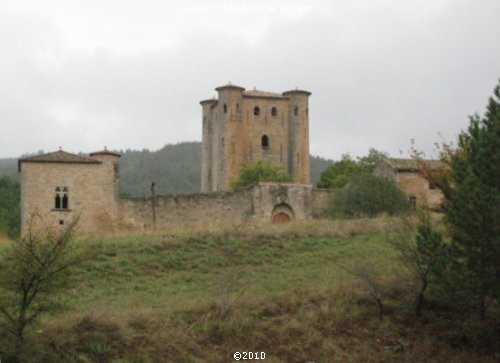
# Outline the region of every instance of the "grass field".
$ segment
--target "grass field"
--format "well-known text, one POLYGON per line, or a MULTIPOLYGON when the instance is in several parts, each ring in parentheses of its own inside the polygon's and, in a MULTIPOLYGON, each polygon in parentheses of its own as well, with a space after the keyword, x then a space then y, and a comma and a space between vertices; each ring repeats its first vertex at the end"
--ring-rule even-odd
POLYGON ((30 336, 29 360, 41 362, 231 362, 235 351, 265 352, 267 362, 357 362, 446 361, 451 357, 457 362, 494 361, 492 357, 458 346, 453 341, 459 338, 458 326, 442 319, 427 323, 413 319, 409 300, 398 283, 387 296, 388 315, 379 321, 376 304, 370 299, 369 290, 352 272, 360 266, 370 266, 387 283, 405 280, 405 273, 386 240, 396 220, 386 218, 372 220, 328 221, 282 226, 241 228, 228 231, 159 233, 137 236, 81 240, 97 251, 95 259, 78 270, 70 290, 59 301, 68 308, 57 315, 45 317, 30 336))

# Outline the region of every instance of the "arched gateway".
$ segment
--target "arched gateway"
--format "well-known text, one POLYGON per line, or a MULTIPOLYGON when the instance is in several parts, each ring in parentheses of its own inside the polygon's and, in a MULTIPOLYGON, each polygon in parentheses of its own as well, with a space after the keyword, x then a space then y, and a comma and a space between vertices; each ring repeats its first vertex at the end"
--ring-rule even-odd
POLYGON ((294 212, 292 207, 285 203, 282 203, 275 206, 272 212, 271 219, 272 217, 272 223, 275 224, 280 224, 287 223, 293 220, 294 218, 294 212))

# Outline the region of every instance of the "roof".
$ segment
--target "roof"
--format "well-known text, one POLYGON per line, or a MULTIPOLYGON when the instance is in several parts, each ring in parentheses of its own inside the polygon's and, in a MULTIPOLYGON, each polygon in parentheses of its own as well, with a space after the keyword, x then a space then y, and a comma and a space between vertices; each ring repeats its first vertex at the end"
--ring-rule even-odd
POLYGON ((228 84, 221 86, 217 87, 216 90, 217 91, 219 91, 229 89, 234 89, 238 90, 243 91, 246 89, 243 87, 232 84, 229 82, 228 84))
POLYGON ((253 90, 244 91, 243 94, 244 97, 267 98, 284 99, 288 99, 285 97, 280 93, 270 92, 258 90, 255 89, 253 90))
POLYGON ((18 160, 18 170, 21 171, 21 163, 25 162, 42 163, 69 163, 92 164, 101 164, 101 161, 86 156, 75 154, 70 153, 60 150, 59 151, 43 154, 25 157, 18 160))
POLYGON ((93 152, 89 154, 91 157, 97 155, 109 155, 119 157, 122 155, 116 152, 110 151, 106 148, 104 148, 104 150, 93 152))
MULTIPOLYGON (((417 160, 413 159, 395 158, 384 158, 383 161, 388 165, 395 170, 400 171, 419 171, 420 169, 419 165, 417 160)), ((432 170, 436 170, 444 167, 444 163, 439 160, 431 160, 420 160, 424 163, 432 170)))
POLYGON ((201 105, 213 103, 217 103, 217 99, 213 98, 209 99, 207 99, 200 101, 200 103, 201 105))
POLYGON ((312 95, 311 94, 311 92, 303 90, 297 89, 293 89, 295 90, 291 90, 283 92, 283 96, 286 96, 292 94, 300 94, 308 96, 312 95))

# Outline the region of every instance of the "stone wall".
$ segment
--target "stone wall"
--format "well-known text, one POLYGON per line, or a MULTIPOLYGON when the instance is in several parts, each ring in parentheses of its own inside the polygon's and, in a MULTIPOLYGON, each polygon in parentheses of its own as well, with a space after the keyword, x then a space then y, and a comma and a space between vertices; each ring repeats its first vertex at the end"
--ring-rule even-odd
POLYGON ((227 225, 238 225, 248 223, 269 224, 274 222, 279 223, 290 220, 304 221, 322 213, 329 201, 329 192, 325 190, 313 190, 312 186, 292 183, 263 183, 234 192, 224 192, 159 196, 155 197, 154 218, 152 198, 120 199, 118 193, 118 157, 105 154, 91 156, 100 163, 57 163, 23 162, 21 166, 21 196, 22 234, 26 235, 33 213, 38 214, 33 225, 35 231, 44 228, 61 230, 78 217, 77 234, 83 236, 108 234, 131 231, 139 232, 156 230, 227 225), (68 208, 55 208, 56 187, 67 188, 69 203, 68 208))
POLYGON ((156 200, 155 208, 156 224, 153 223, 153 211, 151 198, 125 199, 121 201, 121 221, 123 230, 146 230, 190 227, 205 227, 211 225, 235 225, 247 223, 272 223, 274 213, 279 210, 290 215, 291 220, 306 220, 312 217, 313 211, 313 191, 310 185, 264 183, 236 192, 226 192, 159 196, 156 200))
POLYGON ((332 199, 332 191, 328 189, 313 189, 312 194, 313 201, 312 204, 312 213, 313 217, 320 217, 324 215, 331 207, 332 199))
POLYGON ((153 213, 152 202, 151 198, 129 199, 122 199, 121 204, 123 212, 121 218, 123 228, 127 230, 145 230, 175 228, 231 224, 240 224, 251 220, 253 216, 252 195, 251 188, 237 192, 227 192, 157 196, 155 206, 156 226, 153 222, 153 213))

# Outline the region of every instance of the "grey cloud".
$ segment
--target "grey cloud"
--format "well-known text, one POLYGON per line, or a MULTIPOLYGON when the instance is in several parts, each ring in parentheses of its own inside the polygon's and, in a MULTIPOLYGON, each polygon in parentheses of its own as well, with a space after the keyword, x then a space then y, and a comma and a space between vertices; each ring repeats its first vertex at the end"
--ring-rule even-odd
MULTIPOLYGON (((90 50, 66 44, 65 30, 50 18, 17 17, 8 25, 0 25, 0 31, 13 26, 9 35, 0 35, 0 157, 61 146, 72 151, 90 151, 106 145, 113 148, 158 148, 167 143, 200 138, 200 109, 198 101, 213 95, 215 86, 231 81, 243 86, 278 91, 299 87, 311 90, 311 151, 322 156, 338 158, 342 153, 363 154, 371 145, 397 155, 399 150, 408 150, 412 137, 423 149, 430 150, 439 132, 451 139, 467 122, 466 115, 482 110, 500 73, 500 48, 498 44, 500 4, 497 0, 471 1, 442 1, 440 6, 426 12, 395 1, 380 1, 380 8, 362 0, 353 2, 313 2, 314 12, 296 19, 278 16, 272 22, 269 15, 255 23, 266 27, 266 35, 251 42, 239 32, 225 31, 222 23, 213 31, 202 27, 178 35, 178 46, 159 46, 123 53, 107 46, 90 50)), ((223 22, 225 17, 220 14, 213 18, 223 22)), ((177 10, 188 23, 190 17, 177 10)), ((253 26, 240 17, 246 28, 253 26)), ((413 6, 426 3, 412 2, 413 6)))

